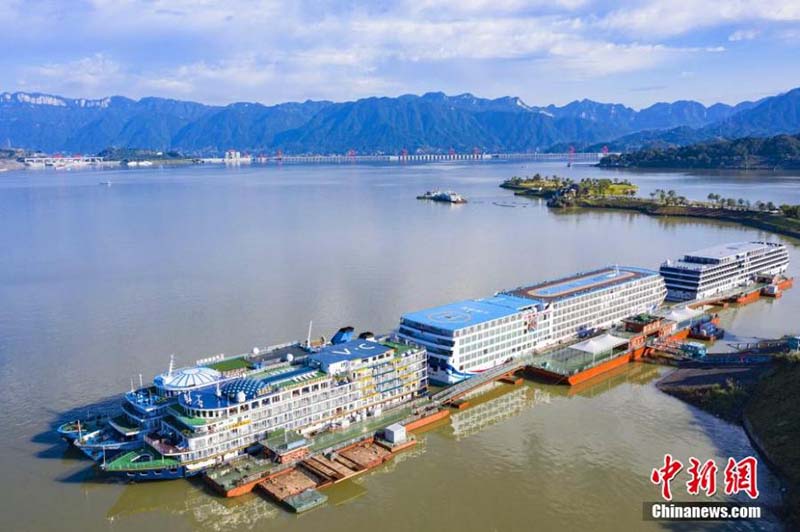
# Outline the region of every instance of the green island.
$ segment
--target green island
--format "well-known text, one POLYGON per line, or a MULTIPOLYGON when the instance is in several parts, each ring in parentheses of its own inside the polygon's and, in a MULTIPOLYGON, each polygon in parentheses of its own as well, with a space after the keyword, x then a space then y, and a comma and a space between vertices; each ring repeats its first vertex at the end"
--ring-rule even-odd
POLYGON ((753 170, 760 169, 767 170, 796 169, 800 168, 800 135, 788 135, 784 134, 766 138, 748 137, 731 140, 720 140, 693 144, 685 146, 653 147, 616 155, 610 155, 600 160, 598 166, 616 168, 706 169, 736 169, 753 170))
MULTIPOLYGON (((584 182, 593 183, 609 180, 590 180, 586 179, 577 184, 571 183, 552 192, 548 196, 547 206, 554 209, 597 209, 630 210, 653 216, 690 217, 731 222, 800 239, 800 205, 783 204, 779 206, 771 202, 758 201, 754 202, 740 198, 726 198, 710 192, 706 201, 692 200, 678 194, 673 190, 666 191, 659 189, 651 193, 649 198, 643 198, 629 192, 627 187, 625 193, 619 195, 614 188, 597 190, 594 186, 582 186, 584 182)), ((509 188, 506 181, 500 187, 509 188)), ((532 194, 523 193, 518 195, 528 196, 532 194)), ((627 182, 620 181, 621 186, 627 182)))
POLYGON ((515 176, 503 182, 499 187, 515 191, 514 195, 545 198, 551 198, 571 190, 575 194, 583 196, 630 196, 636 194, 638 187, 627 180, 609 179, 584 179, 579 182, 557 176, 543 176, 538 173, 530 177, 521 177, 515 176))
POLYGON ((788 522, 800 526, 800 424, 800 411, 786 398, 800 396, 800 356, 796 354, 784 354, 777 357, 772 365, 765 367, 702 369, 679 369, 664 378, 658 385, 660 390, 727 421, 743 426, 753 444, 787 488, 783 511, 788 522))
POLYGON ((108 161, 118 161, 124 164, 136 162, 149 161, 160 166, 169 165, 175 165, 196 164, 201 161, 199 159, 187 156, 177 151, 161 151, 146 149, 109 147, 97 154, 108 161))

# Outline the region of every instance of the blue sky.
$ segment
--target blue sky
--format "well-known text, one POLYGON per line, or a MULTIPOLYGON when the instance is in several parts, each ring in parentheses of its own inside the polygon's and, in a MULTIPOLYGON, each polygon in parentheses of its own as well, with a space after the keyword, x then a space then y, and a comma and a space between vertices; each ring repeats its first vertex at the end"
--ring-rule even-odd
POLYGON ((119 94, 136 98, 151 95, 222 104, 238 101, 276 102, 311 99, 349 100, 367 96, 443 91, 449 94, 470 92, 483 97, 520 96, 530 105, 559 104, 582 98, 623 103, 638 108, 655 102, 682 99, 730 103, 772 95, 800 85, 800 0, 745 1, 731 0, 650 0, 607 2, 584 0, 519 1, 515 0, 320 1, 198 0, 0 0, 0 22, 6 30, 0 38, 4 52, 0 57, 0 91, 39 91, 75 97, 98 97, 119 94))

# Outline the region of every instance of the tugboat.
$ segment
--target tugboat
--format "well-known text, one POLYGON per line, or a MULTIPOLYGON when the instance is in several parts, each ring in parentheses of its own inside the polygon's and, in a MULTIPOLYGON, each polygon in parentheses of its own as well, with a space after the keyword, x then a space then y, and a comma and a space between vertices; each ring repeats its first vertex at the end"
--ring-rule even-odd
POLYGON ((468 203, 468 201, 465 197, 453 191, 428 191, 416 198, 419 200, 429 200, 439 202, 458 204, 468 203))

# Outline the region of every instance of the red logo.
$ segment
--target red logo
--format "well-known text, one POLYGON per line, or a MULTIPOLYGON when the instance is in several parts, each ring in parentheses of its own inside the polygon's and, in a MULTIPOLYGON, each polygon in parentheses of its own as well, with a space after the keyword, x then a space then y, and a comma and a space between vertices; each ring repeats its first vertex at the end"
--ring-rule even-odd
MULTIPOLYGON (((756 499, 759 494, 757 484, 757 459, 751 455, 738 461, 731 457, 727 462, 724 472, 724 494, 729 495, 735 495, 741 492, 745 493, 752 499, 756 499)), ((709 497, 714 495, 717 490, 717 477, 718 467, 713 459, 709 459, 703 462, 692 456, 689 460, 689 466, 686 470, 689 476, 686 486, 687 493, 691 495, 698 495, 702 492, 709 497)), ((664 500, 672 501, 671 481, 683 470, 683 464, 678 460, 673 458, 671 454, 665 454, 663 466, 652 470, 650 479, 653 484, 661 486, 661 495, 664 500)))
POLYGON ((734 458, 729 458, 724 472, 725 480, 725 485, 724 490, 727 495, 733 495, 742 492, 746 493, 751 499, 756 499, 759 494, 757 486, 757 459, 751 456, 743 459, 737 462, 734 458))
POLYGON ((683 467, 683 465, 679 460, 674 460, 670 454, 666 454, 664 458, 664 466, 658 469, 653 469, 651 475, 651 482, 656 485, 661 484, 663 498, 668 501, 672 499, 670 483, 683 467))
POLYGON ((716 474, 718 469, 713 459, 709 459, 704 464, 692 456, 689 460, 691 465, 687 470, 690 476, 690 480, 686 483, 687 487, 687 492, 692 495, 698 495, 702 489, 709 498, 716 493, 716 474))

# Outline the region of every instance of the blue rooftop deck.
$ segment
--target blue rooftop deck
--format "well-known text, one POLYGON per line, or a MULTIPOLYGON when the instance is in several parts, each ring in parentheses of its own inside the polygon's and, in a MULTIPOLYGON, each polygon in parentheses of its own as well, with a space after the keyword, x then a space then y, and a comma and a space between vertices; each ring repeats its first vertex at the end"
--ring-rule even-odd
POLYGON ((564 299, 606 288, 610 286, 624 283, 645 277, 659 275, 654 271, 632 267, 608 267, 602 269, 584 273, 579 273, 572 276, 553 281, 546 282, 509 291, 513 296, 528 297, 549 301, 564 299))
POLYGON ((339 362, 345 360, 355 360, 373 357, 390 351, 392 348, 377 342, 363 339, 356 339, 341 344, 326 346, 317 353, 310 356, 308 360, 318 362, 324 366, 331 363, 339 362))
POLYGON ((180 404, 187 407, 207 409, 225 408, 236 403, 235 394, 240 391, 244 393, 245 397, 249 400, 257 396, 259 392, 265 388, 283 383, 290 380, 299 382, 311 377, 317 373, 315 369, 307 366, 296 367, 261 378, 245 377, 231 381, 221 386, 221 396, 216 396, 216 386, 210 386, 194 391, 179 395, 180 404))
POLYGON ((403 320, 449 331, 453 331, 512 315, 524 308, 536 305, 539 301, 510 294, 500 294, 486 299, 465 300, 420 311, 408 313, 402 316, 403 320))

